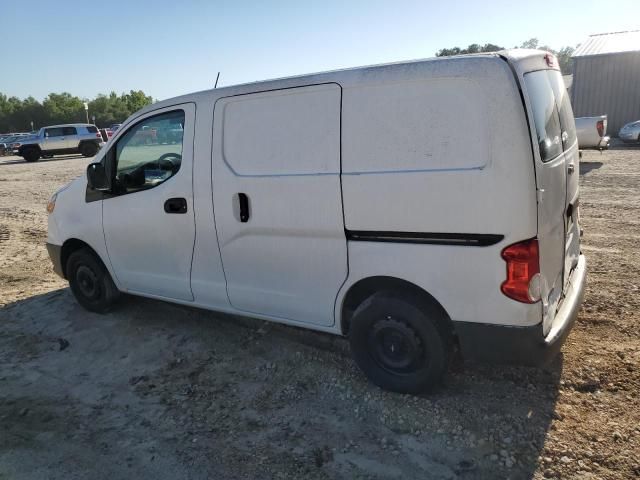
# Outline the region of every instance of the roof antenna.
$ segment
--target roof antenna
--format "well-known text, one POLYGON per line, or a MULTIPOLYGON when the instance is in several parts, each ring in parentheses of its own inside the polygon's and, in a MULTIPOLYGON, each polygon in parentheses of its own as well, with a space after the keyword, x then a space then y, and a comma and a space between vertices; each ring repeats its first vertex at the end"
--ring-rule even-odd
POLYGON ((218 81, 220 76, 220 72, 218 72, 217 75, 214 87, 214 89, 217 88, 218 81))

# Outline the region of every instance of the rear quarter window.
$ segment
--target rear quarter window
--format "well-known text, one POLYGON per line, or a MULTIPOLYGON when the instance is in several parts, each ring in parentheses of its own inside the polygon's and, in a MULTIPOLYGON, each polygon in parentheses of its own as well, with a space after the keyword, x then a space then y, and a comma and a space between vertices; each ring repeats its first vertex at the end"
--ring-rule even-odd
POLYGON ((87 126, 86 128, 89 133, 98 133, 98 131, 97 127, 93 126, 87 126))
POLYGON ((554 90, 552 83, 547 70, 542 70, 525 74, 524 78, 531 105, 537 137, 541 160, 545 162, 550 160, 562 153, 561 128, 554 90))

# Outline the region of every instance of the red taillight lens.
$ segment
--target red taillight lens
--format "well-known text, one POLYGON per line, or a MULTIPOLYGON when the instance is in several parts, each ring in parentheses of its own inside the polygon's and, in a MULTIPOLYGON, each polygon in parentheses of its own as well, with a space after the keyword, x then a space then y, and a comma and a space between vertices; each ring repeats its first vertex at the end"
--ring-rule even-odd
POLYGON ((528 303, 536 303, 539 299, 539 250, 537 238, 520 242, 507 247, 503 250, 501 255, 507 264, 507 279, 501 284, 501 291, 508 297, 521 302, 528 303))
POLYGON ((548 67, 556 69, 558 69, 558 64, 556 56, 550 53, 546 53, 544 57, 548 67))
POLYGON ((602 137, 604 134, 604 122, 603 120, 599 120, 596 125, 599 136, 602 137))
POLYGON ((101 140, 102 140, 102 136, 101 133, 97 132, 99 133, 96 133, 96 138, 97 138, 101 140))

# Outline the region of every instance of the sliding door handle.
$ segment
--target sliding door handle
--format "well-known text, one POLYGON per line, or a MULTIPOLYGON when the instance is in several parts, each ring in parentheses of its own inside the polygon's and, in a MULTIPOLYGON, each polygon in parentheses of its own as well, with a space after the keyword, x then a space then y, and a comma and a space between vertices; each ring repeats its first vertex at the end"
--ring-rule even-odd
POLYGON ((244 223, 248 222, 250 215, 249 204, 249 200, 248 196, 244 193, 238 193, 239 208, 239 212, 240 222, 244 223))
POLYGON ((175 214, 183 214, 187 212, 187 202, 185 198, 171 198, 166 200, 164 204, 164 209, 166 213, 175 214))

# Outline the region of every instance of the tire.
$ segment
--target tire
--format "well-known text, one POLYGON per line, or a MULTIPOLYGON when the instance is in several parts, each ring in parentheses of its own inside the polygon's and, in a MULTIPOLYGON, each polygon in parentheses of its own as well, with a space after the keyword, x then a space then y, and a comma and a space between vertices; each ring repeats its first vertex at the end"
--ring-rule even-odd
POLYGON ((99 259, 90 251, 86 249, 81 249, 72 253, 69 257, 66 264, 66 274, 72 292, 78 302, 87 310, 98 313, 104 313, 111 309, 119 298, 120 294, 109 273, 99 259))
POLYGON ((38 149, 34 148, 27 148, 29 149, 25 149, 22 155, 24 159, 28 162, 35 162, 39 160, 40 156, 40 152, 38 149))
POLYGON ((447 368, 451 350, 451 336, 446 327, 446 319, 440 309, 426 301, 417 295, 392 292, 380 292, 368 297, 355 311, 350 322, 349 340, 354 360, 371 382, 383 389, 401 393, 420 393, 433 389, 440 381, 447 368))
POLYGON ((86 142, 81 145, 80 146, 80 153, 85 157, 91 157, 95 155, 98 151, 98 148, 96 144, 91 142, 86 142))

